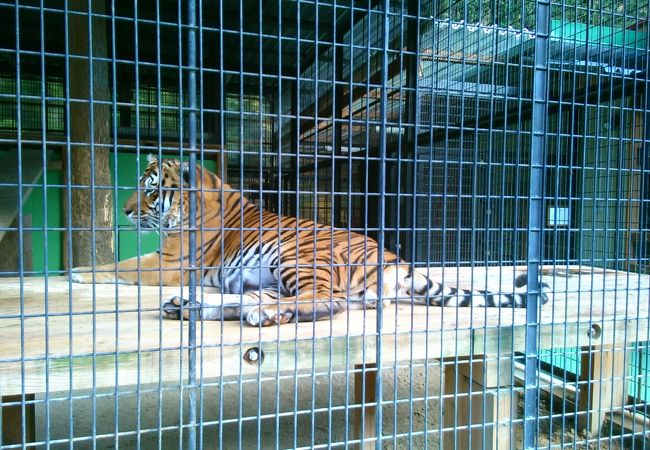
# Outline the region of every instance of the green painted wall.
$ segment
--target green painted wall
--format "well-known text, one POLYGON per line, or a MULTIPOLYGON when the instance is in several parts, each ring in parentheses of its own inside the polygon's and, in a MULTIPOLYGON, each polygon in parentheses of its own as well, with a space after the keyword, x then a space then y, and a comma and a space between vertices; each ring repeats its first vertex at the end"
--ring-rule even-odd
POLYGON ((141 254, 149 253, 158 249, 160 242, 160 235, 155 232, 139 232, 122 212, 122 205, 130 196, 136 187, 140 175, 147 166, 147 154, 142 154, 138 159, 136 154, 118 153, 116 162, 114 156, 111 160, 112 179, 118 185, 117 197, 115 201, 118 232, 117 231, 116 245, 119 261, 141 254))
POLYGON ((60 170, 47 170, 37 183, 41 187, 34 187, 30 195, 23 205, 23 214, 31 217, 31 227, 24 229, 24 239, 31 239, 33 248, 33 269, 38 273, 43 273, 46 266, 50 273, 59 270, 62 266, 63 231, 62 214, 64 191, 62 187, 63 177, 60 170), (47 243, 47 255, 45 249, 47 243))

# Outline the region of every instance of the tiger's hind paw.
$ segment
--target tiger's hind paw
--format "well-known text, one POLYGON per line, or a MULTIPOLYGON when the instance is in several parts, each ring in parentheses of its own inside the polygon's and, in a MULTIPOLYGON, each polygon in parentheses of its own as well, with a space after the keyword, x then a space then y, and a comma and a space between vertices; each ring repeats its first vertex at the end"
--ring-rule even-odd
POLYGON ((514 282, 516 288, 520 288, 526 286, 528 281, 528 276, 527 272, 522 272, 517 275, 514 282))
POLYGON ((280 325, 288 322, 293 318, 293 314, 290 310, 280 311, 277 306, 269 306, 261 307, 261 306, 252 309, 247 315, 246 319, 249 324, 256 327, 261 326, 280 325))

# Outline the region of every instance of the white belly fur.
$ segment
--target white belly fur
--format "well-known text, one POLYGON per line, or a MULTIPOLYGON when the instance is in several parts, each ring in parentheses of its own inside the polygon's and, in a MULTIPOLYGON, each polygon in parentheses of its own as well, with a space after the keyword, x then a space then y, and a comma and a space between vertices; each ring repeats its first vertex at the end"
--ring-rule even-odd
POLYGON ((244 254, 238 253, 232 260, 232 262, 226 262, 222 268, 212 268, 207 270, 203 281, 205 286, 212 286, 220 288, 223 293, 239 294, 243 292, 271 287, 278 287, 278 281, 274 275, 276 267, 271 266, 274 256, 273 252, 264 252, 256 253, 256 248, 252 248, 244 254), (245 266, 241 264, 245 262, 245 266))

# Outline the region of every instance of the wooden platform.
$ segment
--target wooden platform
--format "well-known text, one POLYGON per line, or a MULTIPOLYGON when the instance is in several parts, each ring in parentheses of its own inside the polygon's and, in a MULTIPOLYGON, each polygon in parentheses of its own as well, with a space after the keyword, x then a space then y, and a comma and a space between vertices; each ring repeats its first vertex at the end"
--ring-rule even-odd
MULTIPOLYGON (((23 393, 34 394, 72 389, 166 382, 176 383, 186 378, 188 347, 188 324, 160 318, 160 301, 179 292, 179 288, 70 284, 63 276, 42 278, 3 279, 0 285, 1 310, 0 323, 0 395, 6 398, 23 393)), ((254 374, 260 371, 270 374, 304 369, 376 364, 376 311, 352 311, 337 315, 333 321, 293 324, 259 329, 237 322, 202 322, 198 328, 198 372, 205 378, 254 374), (256 362, 247 358, 252 352, 261 356, 256 362)), ((542 348, 577 347, 625 351, 633 342, 647 340, 650 314, 650 276, 624 272, 558 267, 544 269, 544 279, 554 290, 552 302, 544 306, 539 317, 539 343, 542 348)), ((383 364, 408 363, 412 360, 450 358, 467 366, 478 363, 488 372, 511 373, 503 370, 503 363, 511 365, 512 351, 524 351, 525 310, 489 308, 442 308, 398 304, 385 310, 382 330, 383 364)), ((459 273, 452 269, 444 269, 444 279, 449 285, 510 291, 516 268, 462 268, 459 273)), ((478 379, 482 387, 502 386, 504 377, 478 379)), ((431 270, 442 278, 441 269, 431 270)))

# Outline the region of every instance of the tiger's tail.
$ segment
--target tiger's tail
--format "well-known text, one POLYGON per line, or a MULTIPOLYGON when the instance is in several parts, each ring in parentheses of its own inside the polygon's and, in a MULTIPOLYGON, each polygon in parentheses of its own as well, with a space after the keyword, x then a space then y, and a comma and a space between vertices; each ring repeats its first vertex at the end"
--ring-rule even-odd
MULTIPOLYGON (((413 272, 413 294, 428 299, 430 305, 465 307, 471 306, 486 307, 505 307, 522 308, 526 307, 528 295, 527 280, 527 273, 521 273, 514 279, 514 290, 510 292, 496 292, 489 290, 465 289, 450 286, 431 279, 418 272, 413 272)), ((547 283, 540 281, 540 302, 545 305, 549 300, 549 287, 547 283)))

